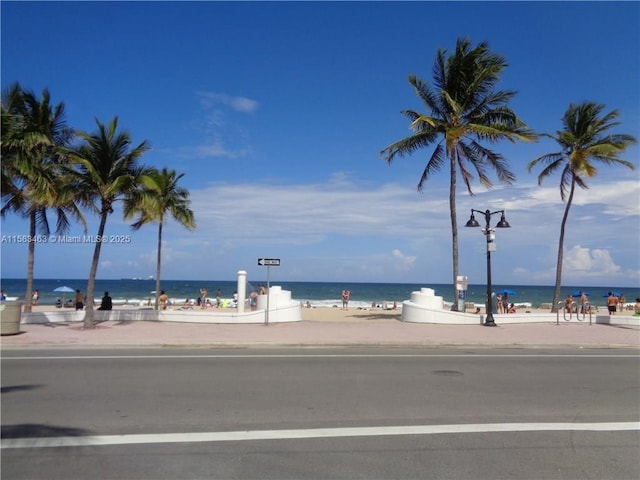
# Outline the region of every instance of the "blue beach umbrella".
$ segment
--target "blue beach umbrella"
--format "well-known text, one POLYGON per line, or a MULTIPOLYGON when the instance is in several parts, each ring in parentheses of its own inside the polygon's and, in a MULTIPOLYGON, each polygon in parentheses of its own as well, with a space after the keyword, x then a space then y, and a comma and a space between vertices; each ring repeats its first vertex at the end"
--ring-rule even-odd
MULTIPOLYGON (((619 297, 621 296, 621 293, 619 292, 611 292, 614 296, 619 297)), ((608 293, 604 295, 603 294, 602 298, 606 298, 610 295, 608 293)))
POLYGON ((584 292, 576 291, 572 293, 573 298, 574 297, 580 297, 583 292, 586 296, 588 296, 591 294, 588 292, 584 292))
POLYGON ((62 302, 64 307, 65 293, 71 293, 75 292, 75 290, 71 288, 66 286, 61 286, 63 287, 59 287, 53 290, 55 292, 61 292, 63 295, 62 302))
POLYGON ((513 290, 507 289, 505 289, 498 292, 497 293, 501 295, 515 295, 517 292, 513 290))

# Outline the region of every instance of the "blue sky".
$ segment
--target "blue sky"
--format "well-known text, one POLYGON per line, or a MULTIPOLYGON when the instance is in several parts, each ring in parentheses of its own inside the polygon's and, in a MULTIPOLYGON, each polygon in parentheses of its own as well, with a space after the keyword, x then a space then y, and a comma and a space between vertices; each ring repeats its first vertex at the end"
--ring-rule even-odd
MULTIPOLYGON (((553 133, 561 127, 560 119, 571 102, 596 101, 621 111, 619 132, 640 134, 640 4, 636 2, 174 2, 2 2, 2 88, 15 81, 37 93, 47 86, 55 102, 65 101, 68 123, 78 129, 95 131, 95 117, 106 123, 116 114, 136 144, 146 139, 153 145, 143 162, 185 173, 182 186, 189 188, 198 228, 192 233, 169 220, 164 231, 163 279, 234 279, 238 270, 247 270, 253 280, 267 275, 257 258, 281 258, 281 266, 271 269, 271 280, 451 283, 451 238, 448 201, 448 172, 429 179, 423 194, 415 189, 431 149, 388 164, 377 155, 386 145, 411 133, 400 111, 409 108, 425 111, 406 79, 412 72, 429 82, 437 48, 454 48, 457 37, 469 37, 474 44, 485 40, 510 63, 498 87, 519 91, 511 106, 533 130, 553 133)), ((485 239, 479 229, 464 229, 471 209, 505 209, 512 228, 497 231, 497 252, 492 255, 493 281, 498 284, 553 285, 559 229, 564 207, 559 195, 559 176, 537 185, 537 172, 527 173, 526 164, 537 156, 558 150, 551 140, 531 144, 500 144, 492 147, 504 155, 518 179, 513 186, 474 187, 474 198, 458 189, 460 271, 473 283, 484 283, 486 275, 485 239)), ((564 285, 640 285, 640 170, 601 168, 587 190, 576 192, 565 239, 564 285)), ((107 221, 107 235, 131 235, 131 244, 103 244, 98 277, 106 279, 155 274, 156 225, 133 233, 118 209, 107 221)), ((38 278, 87 278, 93 249, 91 244, 38 244, 34 276, 38 278)), ((25 277, 26 244, 2 243, 2 278, 25 277)), ((12 214, 1 221, 2 235, 27 234, 27 221, 12 214)), ((638 165, 639 149, 635 145, 622 157, 638 165)), ((90 235, 97 232, 97 216, 87 216, 90 235)), ((82 234, 79 225, 70 234, 82 234)))

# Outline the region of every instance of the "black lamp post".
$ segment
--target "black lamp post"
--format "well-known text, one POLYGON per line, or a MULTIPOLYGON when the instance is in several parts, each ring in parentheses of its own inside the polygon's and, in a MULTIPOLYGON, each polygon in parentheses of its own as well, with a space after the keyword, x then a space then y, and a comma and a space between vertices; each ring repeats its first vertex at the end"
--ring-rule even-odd
POLYGON ((492 212, 488 209, 483 212, 475 209, 471 209, 471 216, 465 227, 479 227, 480 225, 474 216, 474 212, 485 216, 486 227, 482 230, 487 240, 487 290, 485 326, 496 326, 493 315, 492 294, 491 265, 491 251, 495 251, 495 245, 493 242, 495 238, 494 230, 490 226, 490 222, 491 216, 500 213, 501 217, 500 221, 496 224, 496 228, 511 228, 505 217, 505 211, 503 210, 492 212))

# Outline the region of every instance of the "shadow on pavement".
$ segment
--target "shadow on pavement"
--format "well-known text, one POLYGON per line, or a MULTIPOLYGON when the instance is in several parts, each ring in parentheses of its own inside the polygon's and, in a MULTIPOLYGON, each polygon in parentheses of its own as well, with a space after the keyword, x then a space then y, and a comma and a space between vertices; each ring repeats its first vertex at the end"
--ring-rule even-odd
POLYGON ((402 314, 400 311, 396 314, 383 313, 367 312, 368 313, 350 314, 349 317, 357 318, 364 320, 394 320, 401 321, 402 314))
POLYGON ((33 390, 38 388, 42 388, 43 385, 15 385, 13 386, 4 386, 0 388, 0 393, 4 394, 6 393, 10 393, 18 391, 26 391, 33 390))
POLYGON ((15 425, 3 425, 1 428, 1 435, 2 439, 30 438, 51 437, 80 436, 88 435, 90 431, 82 429, 67 427, 46 425, 42 424, 19 424, 15 425))

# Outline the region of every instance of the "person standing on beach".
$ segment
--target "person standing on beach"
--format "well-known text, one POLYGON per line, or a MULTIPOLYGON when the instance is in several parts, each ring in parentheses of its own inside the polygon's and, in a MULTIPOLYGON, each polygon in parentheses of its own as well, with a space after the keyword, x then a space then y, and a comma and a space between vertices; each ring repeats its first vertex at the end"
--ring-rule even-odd
POLYGON ((623 293, 622 292, 619 298, 619 306, 620 312, 623 312, 625 307, 626 299, 623 293))
POLYGON ((161 311, 162 310, 166 310, 167 309, 168 299, 168 295, 164 292, 166 291, 162 290, 160 295, 158 299, 159 301, 161 311))
POLYGON ((343 310, 348 310, 348 305, 350 298, 350 291, 346 289, 345 288, 342 292, 342 306, 343 310))
POLYGON ((505 292, 502 297, 502 303, 503 313, 508 313, 509 311, 509 298, 507 293, 505 292))
POLYGON ((84 307, 84 303, 85 299, 84 296, 78 288, 76 292, 74 303, 75 303, 75 309, 78 310, 82 310, 84 307))
POLYGON ((233 308, 237 308, 238 304, 238 301, 239 297, 237 291, 234 291, 232 298, 231 307, 233 308))
POLYGON ((564 303, 566 312, 571 313, 573 312, 573 305, 574 303, 573 298, 571 294, 568 294, 566 298, 564 303))
POLYGON ((257 309, 257 300, 258 294, 256 290, 252 290, 250 294, 249 299, 250 308, 252 311, 257 309))
POLYGON ((503 313, 502 295, 498 294, 496 297, 497 313, 503 313))
POLYGON ((207 291, 203 286, 200 290, 200 298, 199 296, 200 301, 201 302, 199 302, 202 309, 205 309, 206 307, 207 291))
POLYGON ((216 308, 220 308, 220 307, 222 303, 222 293, 220 289, 217 289, 216 294, 216 308))
POLYGON ((585 293, 581 291, 580 294, 581 309, 581 313, 584 314, 589 313, 589 301, 587 296, 586 293, 585 293))
POLYGON ((618 299, 612 292, 608 292, 607 303, 608 311, 610 315, 614 315, 616 312, 618 303, 618 299))
POLYGON ((33 294, 32 297, 32 305, 34 306, 38 306, 39 302, 39 291, 40 290, 36 289, 33 294))

